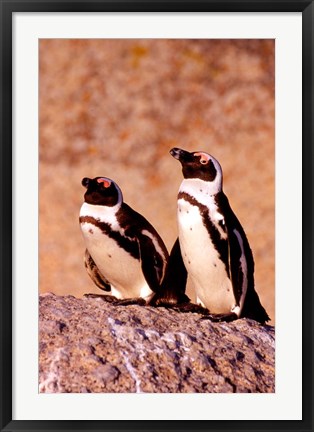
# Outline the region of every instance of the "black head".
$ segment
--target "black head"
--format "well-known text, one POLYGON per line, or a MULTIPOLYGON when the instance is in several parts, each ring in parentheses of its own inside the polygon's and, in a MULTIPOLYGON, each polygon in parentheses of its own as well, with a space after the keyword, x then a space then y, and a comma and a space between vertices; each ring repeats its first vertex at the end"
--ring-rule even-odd
POLYGON ((122 201, 122 194, 120 189, 114 181, 108 178, 104 177, 96 177, 92 179, 86 177, 82 179, 82 184, 87 190, 85 193, 84 198, 86 203, 96 205, 100 205, 112 207, 122 201))
POLYGON ((217 182, 217 186, 222 183, 222 171, 220 165, 217 160, 207 153, 202 151, 190 152, 178 148, 174 148, 170 150, 170 154, 176 159, 180 161, 182 168, 183 175, 185 179, 193 179, 197 178, 209 182, 217 182))

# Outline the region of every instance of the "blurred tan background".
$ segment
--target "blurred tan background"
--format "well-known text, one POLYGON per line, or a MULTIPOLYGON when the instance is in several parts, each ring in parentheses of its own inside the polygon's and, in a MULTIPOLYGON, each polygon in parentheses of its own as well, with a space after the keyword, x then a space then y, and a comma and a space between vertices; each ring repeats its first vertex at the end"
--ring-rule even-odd
POLYGON ((176 196, 182 177, 180 164, 169 155, 169 150, 175 146, 191 151, 202 150, 209 152, 220 161, 224 174, 224 190, 248 237, 255 259, 256 288, 274 324, 274 144, 274 53, 275 45, 273 40, 61 40, 40 40, 40 291, 81 296, 87 292, 101 293, 88 278, 83 265, 84 245, 79 226, 78 218, 84 192, 81 182, 82 177, 108 176, 116 181, 122 189, 125 201, 152 223, 164 240, 169 252, 177 235, 176 222, 176 196))

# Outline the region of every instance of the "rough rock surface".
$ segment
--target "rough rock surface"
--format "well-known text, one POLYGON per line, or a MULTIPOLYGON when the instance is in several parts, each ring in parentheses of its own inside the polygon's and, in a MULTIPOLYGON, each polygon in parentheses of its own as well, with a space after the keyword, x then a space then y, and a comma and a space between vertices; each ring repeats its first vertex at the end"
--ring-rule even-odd
POLYGON ((181 313, 163 308, 156 308, 133 305, 129 306, 114 306, 100 299, 65 297, 48 294, 40 295, 39 343, 40 355, 39 391, 44 393, 57 392, 124 392, 160 392, 164 393, 201 392, 275 392, 275 334, 274 327, 260 325, 253 320, 241 319, 231 323, 213 323, 208 320, 201 320, 198 313, 181 313))

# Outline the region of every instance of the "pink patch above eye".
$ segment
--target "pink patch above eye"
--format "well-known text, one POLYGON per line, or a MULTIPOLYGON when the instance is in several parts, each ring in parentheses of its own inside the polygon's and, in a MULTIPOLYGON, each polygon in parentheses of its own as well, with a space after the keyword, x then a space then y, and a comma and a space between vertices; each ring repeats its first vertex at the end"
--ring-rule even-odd
POLYGON ((194 152, 194 156, 200 156, 200 162, 205 163, 207 163, 209 161, 210 157, 207 153, 199 152, 195 153, 194 152))
POLYGON ((110 187, 111 183, 109 180, 102 178, 100 178, 96 180, 98 181, 96 182, 100 183, 106 188, 110 187))

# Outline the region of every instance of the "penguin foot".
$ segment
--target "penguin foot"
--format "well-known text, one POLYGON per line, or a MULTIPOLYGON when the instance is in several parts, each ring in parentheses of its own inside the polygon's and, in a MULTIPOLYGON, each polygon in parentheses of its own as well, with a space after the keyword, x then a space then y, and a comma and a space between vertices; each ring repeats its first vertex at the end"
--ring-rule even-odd
POLYGON ((130 298, 120 299, 116 299, 113 304, 119 306, 136 305, 134 304, 144 306, 147 304, 145 300, 143 298, 139 297, 140 298, 130 298))
POLYGON ((239 318, 238 317, 236 313, 230 312, 231 313, 221 314, 213 314, 209 313, 200 318, 203 320, 204 319, 208 319, 212 321, 213 322, 230 322, 235 320, 239 318))
POLYGON ((189 303, 190 301, 189 297, 184 294, 183 294, 179 296, 181 297, 166 296, 168 295, 160 296, 156 295, 150 300, 149 304, 150 306, 159 307, 173 308, 181 304, 189 303))
POLYGON ((99 298, 110 303, 114 303, 118 300, 115 296, 109 295, 98 294, 88 293, 89 294, 84 294, 84 297, 87 298, 99 298))
POLYGON ((172 309, 177 310, 175 311, 186 313, 190 312, 195 313, 199 313, 205 316, 203 317, 205 317, 208 315, 209 311, 205 308, 199 305, 193 303, 187 302, 186 303, 182 303, 172 306, 172 309))
POLYGON ((97 294, 89 293, 91 294, 84 294, 84 297, 89 298, 99 298, 116 306, 125 306, 135 304, 142 305, 146 305, 146 301, 142 298, 141 297, 137 298, 131 298, 119 299, 116 297, 111 295, 107 295, 97 294))

